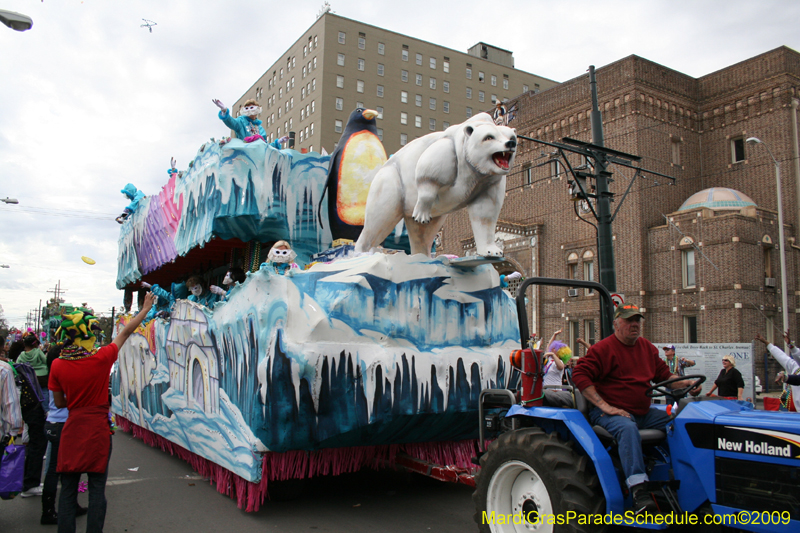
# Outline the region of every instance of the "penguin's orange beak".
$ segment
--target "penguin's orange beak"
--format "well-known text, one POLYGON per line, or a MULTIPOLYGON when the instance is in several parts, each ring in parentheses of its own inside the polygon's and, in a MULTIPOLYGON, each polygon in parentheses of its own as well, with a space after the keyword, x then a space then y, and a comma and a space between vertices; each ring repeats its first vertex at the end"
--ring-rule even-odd
POLYGON ((368 120, 371 120, 378 116, 378 112, 374 110, 369 109, 362 111, 362 116, 368 120))

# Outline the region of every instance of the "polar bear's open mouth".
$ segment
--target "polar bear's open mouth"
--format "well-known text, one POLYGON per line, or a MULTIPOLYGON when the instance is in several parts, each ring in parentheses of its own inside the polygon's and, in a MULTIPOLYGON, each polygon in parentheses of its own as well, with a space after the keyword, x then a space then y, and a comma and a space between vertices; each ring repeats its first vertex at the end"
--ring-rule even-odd
POLYGON ((495 164, 499 167, 504 170, 509 170, 509 163, 513 153, 509 151, 510 152, 498 152, 494 154, 492 158, 495 164))

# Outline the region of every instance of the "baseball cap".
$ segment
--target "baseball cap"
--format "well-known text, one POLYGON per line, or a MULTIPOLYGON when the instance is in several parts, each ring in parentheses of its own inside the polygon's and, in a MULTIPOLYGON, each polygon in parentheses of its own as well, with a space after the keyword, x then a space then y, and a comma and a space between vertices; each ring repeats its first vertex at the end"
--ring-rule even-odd
POLYGON ((674 351, 676 351, 676 349, 674 345, 666 345, 668 346, 664 346, 663 349, 665 351, 669 350, 674 351))
POLYGON ((634 304, 624 304, 617 307, 614 315, 614 319, 619 318, 628 319, 633 317, 637 315, 643 316, 643 314, 638 307, 634 304))

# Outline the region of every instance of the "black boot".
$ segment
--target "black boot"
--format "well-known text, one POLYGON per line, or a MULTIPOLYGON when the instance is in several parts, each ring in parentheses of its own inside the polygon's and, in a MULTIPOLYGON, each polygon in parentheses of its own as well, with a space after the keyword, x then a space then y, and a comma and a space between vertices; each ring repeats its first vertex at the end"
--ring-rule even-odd
POLYGON ((633 502, 633 510, 635 514, 649 513, 653 514, 661 512, 657 504, 653 498, 647 482, 631 487, 631 490, 633 502))
POLYGON ((89 512, 87 507, 83 507, 78 504, 76 510, 76 517, 85 515, 89 512))
POLYGON ((42 492, 42 514, 40 522, 43 525, 58 525, 58 520, 57 513, 55 508, 56 492, 42 492))

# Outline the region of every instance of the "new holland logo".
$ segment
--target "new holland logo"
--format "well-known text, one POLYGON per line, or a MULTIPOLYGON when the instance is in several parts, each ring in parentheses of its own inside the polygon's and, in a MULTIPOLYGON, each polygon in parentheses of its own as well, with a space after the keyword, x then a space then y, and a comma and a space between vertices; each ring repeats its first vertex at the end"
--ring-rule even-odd
POLYGON ((800 458, 800 435, 778 431, 752 428, 725 426, 722 436, 717 435, 717 450, 788 458, 800 458))

